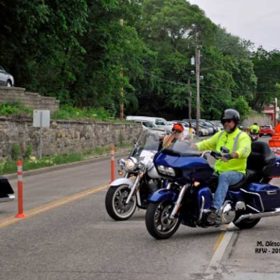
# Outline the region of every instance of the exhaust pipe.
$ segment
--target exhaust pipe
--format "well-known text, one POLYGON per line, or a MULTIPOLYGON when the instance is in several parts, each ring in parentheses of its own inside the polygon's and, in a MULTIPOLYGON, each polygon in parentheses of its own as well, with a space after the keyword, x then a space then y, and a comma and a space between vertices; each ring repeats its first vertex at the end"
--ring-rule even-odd
POLYGON ((238 223, 245 219, 256 219, 265 217, 269 217, 276 216, 280 215, 280 208, 276 208, 275 211, 267 212, 257 213, 255 214, 251 213, 242 215, 234 222, 237 223, 238 223))

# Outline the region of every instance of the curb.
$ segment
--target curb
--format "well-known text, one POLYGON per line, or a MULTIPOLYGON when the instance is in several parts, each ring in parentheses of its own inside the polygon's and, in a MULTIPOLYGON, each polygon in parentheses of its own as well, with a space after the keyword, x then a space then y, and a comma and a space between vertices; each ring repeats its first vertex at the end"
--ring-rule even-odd
MULTIPOLYGON (((104 154, 99 156, 92 157, 92 158, 80 161, 64 164, 47 167, 26 171, 23 172, 24 177, 29 176, 45 173, 51 172, 53 171, 65 169, 77 166, 84 165, 91 163, 98 162, 96 161, 109 159, 111 158, 111 154, 109 152, 108 154, 104 154)), ((116 151, 115 156, 124 156, 128 154, 131 150, 132 149, 124 149, 117 152, 116 151)), ((8 179, 8 180, 12 180, 17 178, 17 173, 11 173, 13 174, 1 175, 4 177, 8 179)))

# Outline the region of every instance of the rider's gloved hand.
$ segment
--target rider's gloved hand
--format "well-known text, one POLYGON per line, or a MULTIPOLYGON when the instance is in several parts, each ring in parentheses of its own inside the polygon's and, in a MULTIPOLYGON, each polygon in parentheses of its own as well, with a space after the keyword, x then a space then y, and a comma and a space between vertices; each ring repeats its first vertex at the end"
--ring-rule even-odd
POLYGON ((233 158, 232 154, 228 153, 222 155, 222 159, 223 161, 227 161, 233 159, 233 158))
POLYGON ((190 140, 190 145, 192 149, 197 150, 198 150, 197 146, 194 142, 193 144, 190 140))

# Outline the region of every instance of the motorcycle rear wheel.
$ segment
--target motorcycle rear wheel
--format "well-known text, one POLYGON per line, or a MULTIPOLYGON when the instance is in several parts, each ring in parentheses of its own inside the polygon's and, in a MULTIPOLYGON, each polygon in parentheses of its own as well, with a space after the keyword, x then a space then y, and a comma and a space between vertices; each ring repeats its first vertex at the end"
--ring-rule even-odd
POLYGON ((166 202, 153 203, 149 204, 148 208, 147 209, 145 218, 146 226, 146 227, 148 231, 154 238, 159 239, 167 239, 173 235, 177 230, 179 227, 181 222, 181 218, 178 217, 174 219, 170 219, 169 217, 171 213, 174 206, 175 205, 171 202, 165 201, 166 202))
POLYGON ((136 209, 137 205, 136 199, 136 195, 132 196, 130 201, 127 205, 125 202, 131 190, 127 185, 121 185, 117 186, 114 186, 109 188, 106 194, 105 201, 105 205, 107 212, 111 218, 115 220, 120 221, 128 220, 134 213, 136 209))

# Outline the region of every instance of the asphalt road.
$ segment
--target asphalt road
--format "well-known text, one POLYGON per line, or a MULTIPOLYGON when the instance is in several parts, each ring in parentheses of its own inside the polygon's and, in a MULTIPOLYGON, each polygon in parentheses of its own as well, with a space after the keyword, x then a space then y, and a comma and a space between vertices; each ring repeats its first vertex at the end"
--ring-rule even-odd
MULTIPOLYGON (((267 218, 262 220, 256 227, 250 230, 239 231, 235 228, 228 228, 194 229, 181 226, 176 234, 168 240, 156 241, 147 233, 144 222, 144 210, 138 210, 131 220, 124 222, 115 222, 107 215, 104 205, 106 185, 110 178, 109 159, 88 164, 31 176, 24 178, 25 219, 16 219, 12 217, 16 214, 16 202, 0 204, 0 246, 1 250, 0 267, 0 279, 10 280, 25 279, 31 280, 52 279, 66 280, 73 279, 116 280, 120 279, 127 280, 212 279, 279 279, 280 267, 280 245, 269 246, 269 241, 280 242, 280 217, 267 218)), ((12 184, 16 190, 16 181, 12 180, 12 184)), ((274 181, 277 186, 280 181, 274 181)))
MULTIPOLYGON (((114 222, 106 213, 104 203, 106 188, 74 201, 52 208, 49 202, 56 200, 63 202, 63 198, 77 192, 82 192, 95 186, 106 185, 109 179, 108 160, 102 161, 80 166, 27 177, 24 179, 26 219, 16 219, 9 216, 8 220, 17 221, 7 225, 0 222, 1 239, 0 279, 127 279, 170 279, 174 277, 178 279, 186 279, 187 275, 195 275, 205 270, 212 255, 215 243, 221 231, 220 229, 202 230, 195 230, 182 227, 172 239, 162 242, 155 241, 147 232, 144 223, 144 211, 138 211, 131 220, 124 222, 114 222), (50 207, 36 215, 28 215, 34 208, 38 209, 42 204, 50 207)), ((1 204, 1 216, 15 213, 16 203, 1 204)), ((15 181, 11 182, 15 188, 15 181)))

